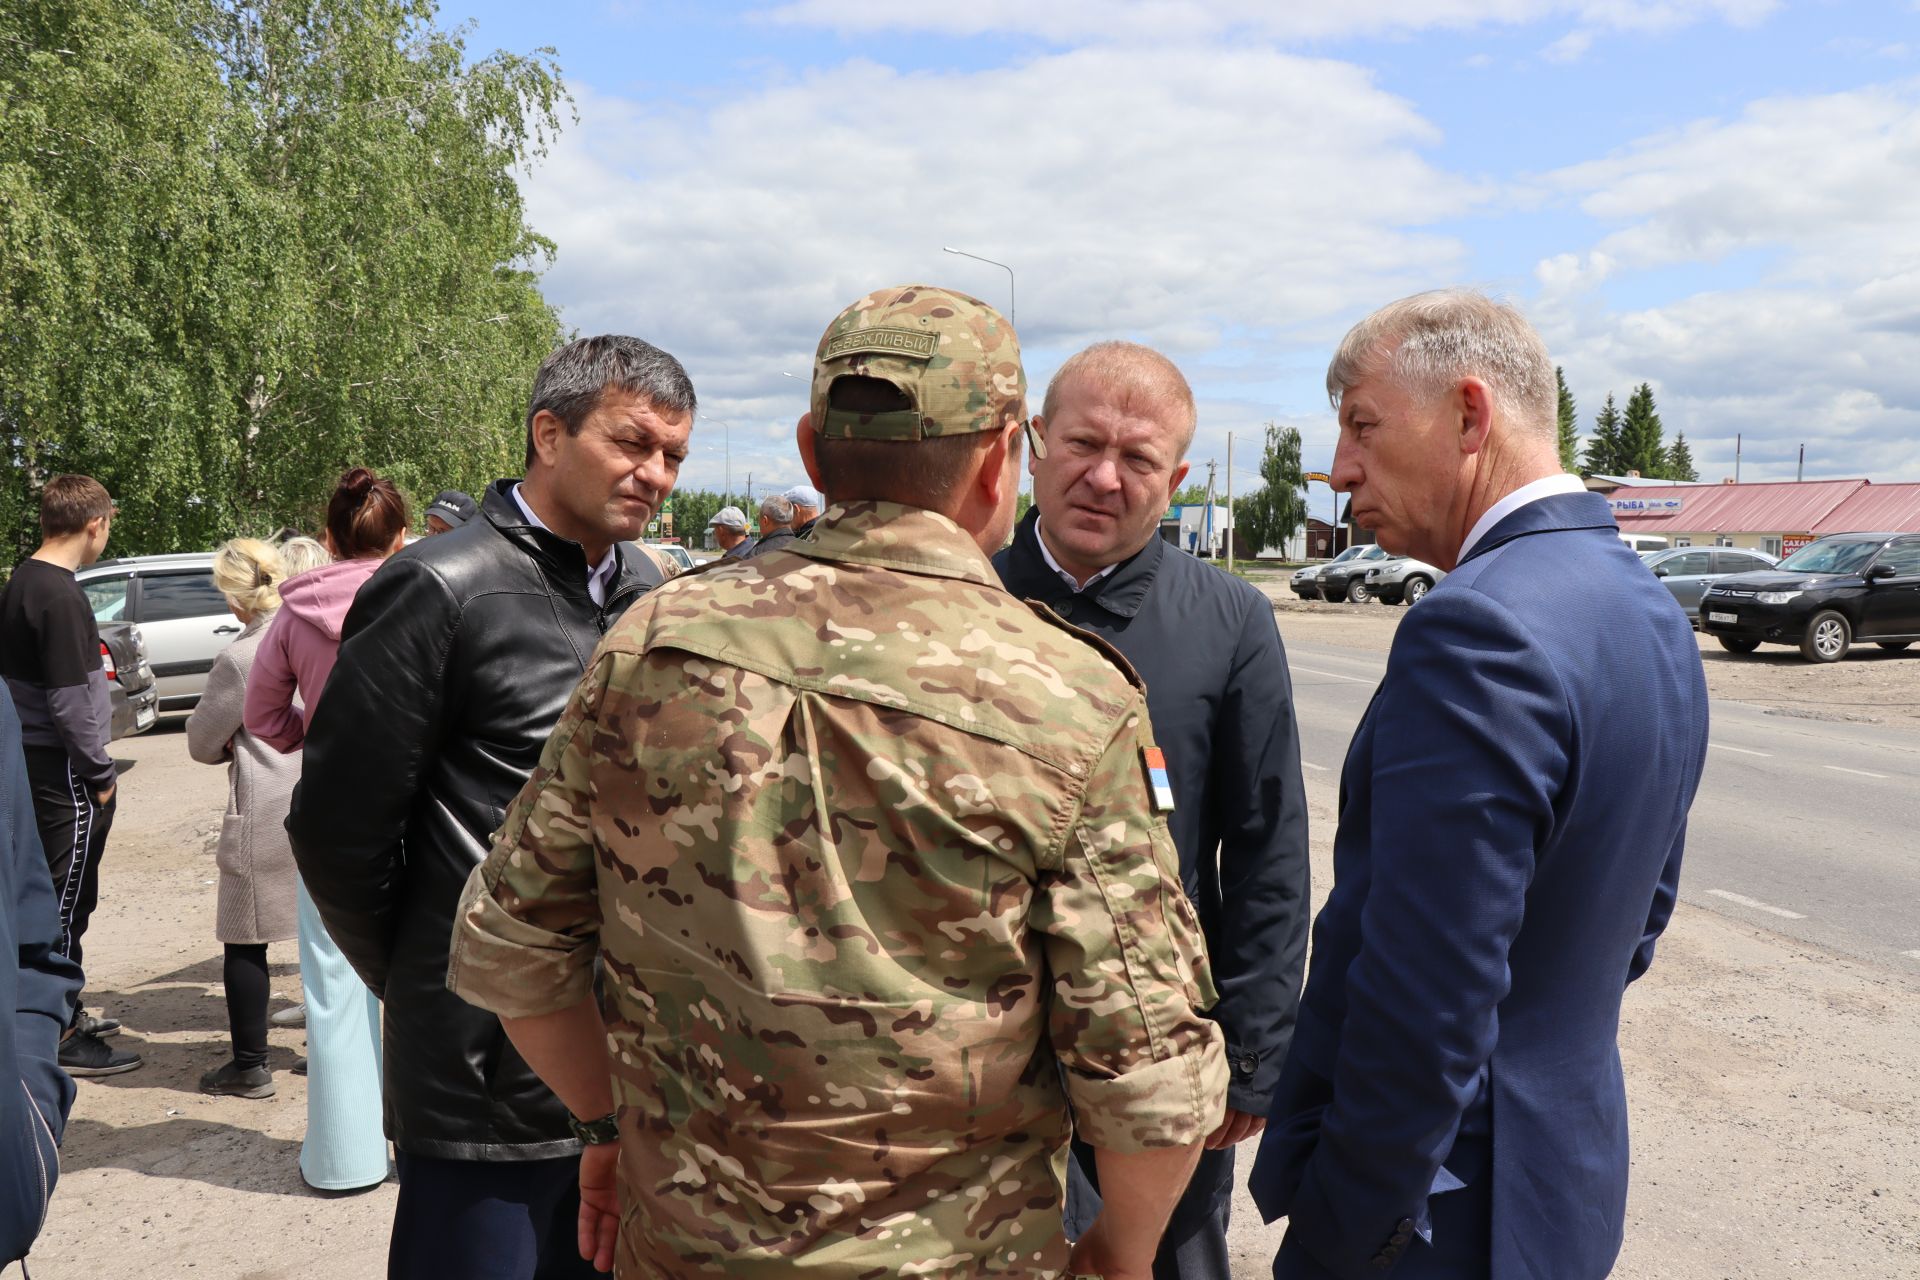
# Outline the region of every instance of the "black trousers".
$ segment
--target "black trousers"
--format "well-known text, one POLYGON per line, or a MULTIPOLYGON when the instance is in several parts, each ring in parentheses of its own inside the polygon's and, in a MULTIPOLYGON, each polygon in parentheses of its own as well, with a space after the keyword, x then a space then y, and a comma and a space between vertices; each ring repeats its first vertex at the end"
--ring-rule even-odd
POLYGON ((25 753, 36 822, 58 900, 61 932, 59 952, 84 968, 82 941, 98 899, 99 867, 118 799, 103 806, 96 804, 63 749, 28 746, 25 753))
MULTIPOLYGON (((1227 1239, 1233 1187, 1234 1149, 1203 1150, 1192 1177, 1172 1213, 1151 1269, 1155 1280, 1233 1280, 1227 1239)), ((1086 1232, 1101 1207, 1093 1148, 1075 1139, 1068 1172, 1066 1231, 1073 1239, 1086 1232)))
POLYGON ((399 1184, 388 1266, 388 1280, 596 1280, 603 1275, 580 1257, 577 1246, 579 1157, 516 1162, 452 1160, 420 1156, 401 1151, 395 1153, 399 1184))
POLYGON ((266 1065, 268 1053, 268 1006, 270 998, 270 982, 266 944, 243 944, 229 943, 224 945, 223 980, 234 1064, 244 1070, 266 1065))

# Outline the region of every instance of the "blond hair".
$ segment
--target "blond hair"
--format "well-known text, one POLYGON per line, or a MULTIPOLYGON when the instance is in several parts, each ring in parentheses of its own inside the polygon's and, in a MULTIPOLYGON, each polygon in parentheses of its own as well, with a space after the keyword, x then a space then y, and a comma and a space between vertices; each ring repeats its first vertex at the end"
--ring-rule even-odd
POLYGON ((281 603, 277 587, 286 575, 280 555, 271 544, 252 538, 237 538, 222 544, 213 553, 213 579, 216 586, 233 606, 256 617, 276 611, 281 603))
POLYGON ((1197 406, 1189 383, 1176 365, 1162 353, 1140 344, 1117 339, 1095 343, 1067 359, 1054 373, 1043 400, 1042 415, 1050 423, 1066 389, 1078 380, 1094 391, 1107 393, 1117 405, 1137 402, 1171 410, 1178 435, 1175 463, 1184 458, 1197 429, 1197 406))

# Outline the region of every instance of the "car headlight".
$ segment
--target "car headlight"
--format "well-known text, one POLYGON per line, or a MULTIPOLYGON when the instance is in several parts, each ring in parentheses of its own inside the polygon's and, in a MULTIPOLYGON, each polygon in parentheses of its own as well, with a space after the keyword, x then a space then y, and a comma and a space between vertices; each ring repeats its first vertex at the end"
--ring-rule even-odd
POLYGON ((1781 605, 1787 603, 1803 593, 1797 589, 1786 591, 1763 591, 1756 593, 1754 598, 1758 603, 1770 605, 1781 605))

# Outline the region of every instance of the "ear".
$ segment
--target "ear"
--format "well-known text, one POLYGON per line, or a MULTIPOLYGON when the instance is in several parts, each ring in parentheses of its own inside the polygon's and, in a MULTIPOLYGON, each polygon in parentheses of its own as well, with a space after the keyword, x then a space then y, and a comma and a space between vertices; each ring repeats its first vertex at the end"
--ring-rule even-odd
POLYGON ((1183 460, 1174 470, 1171 475, 1168 488, 1168 505, 1171 505, 1172 496, 1180 490, 1191 466, 1190 462, 1183 460))
POLYGON ((559 437, 567 433, 565 423, 551 411, 542 409, 536 413, 530 425, 530 429, 534 450, 535 460, 544 466, 553 466, 557 455, 559 437))
POLYGON ((1469 455, 1477 454, 1486 447, 1492 424, 1494 411, 1494 398, 1490 386, 1481 379, 1471 377, 1460 380, 1456 388, 1457 407, 1459 412, 1460 445, 1462 453, 1469 455))
POLYGON ((1003 500, 1009 496, 1007 491, 1018 487, 1017 468, 1009 468, 1010 451, 1017 447, 1016 442, 1024 428, 1020 423, 1016 423, 996 434, 992 442, 982 454, 974 485, 978 497, 988 510, 997 510, 1003 500))
MULTIPOLYGON (((1033 431, 1036 436, 1044 439, 1046 428, 1046 420, 1042 414, 1033 414, 1030 419, 1033 431)), ((1029 449, 1027 457, 1027 470, 1030 475, 1037 477, 1040 458, 1029 449)))
POLYGON ((810 483, 825 494, 826 486, 820 473, 815 445, 818 438, 811 425, 811 411, 801 414, 796 427, 796 444, 810 483))

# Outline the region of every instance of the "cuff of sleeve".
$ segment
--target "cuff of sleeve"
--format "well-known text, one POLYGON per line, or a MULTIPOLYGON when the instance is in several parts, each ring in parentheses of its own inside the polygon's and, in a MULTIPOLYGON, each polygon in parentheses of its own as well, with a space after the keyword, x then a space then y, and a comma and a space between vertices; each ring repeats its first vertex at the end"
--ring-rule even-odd
POLYGON ((1095 1148, 1124 1153, 1188 1145, 1207 1139, 1224 1119, 1229 1072, 1221 1037, 1217 1029, 1193 1050, 1142 1066, 1117 1077, 1094 1078, 1069 1070, 1065 1073, 1077 1137, 1095 1148))
POLYGON ((447 987, 469 1003, 502 1017, 517 1018, 540 1016, 573 1007, 593 994, 594 941, 542 930, 514 916, 501 907, 483 882, 484 864, 471 875, 456 915, 447 976, 447 987))

